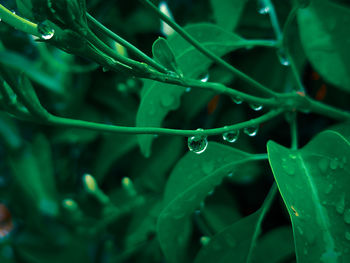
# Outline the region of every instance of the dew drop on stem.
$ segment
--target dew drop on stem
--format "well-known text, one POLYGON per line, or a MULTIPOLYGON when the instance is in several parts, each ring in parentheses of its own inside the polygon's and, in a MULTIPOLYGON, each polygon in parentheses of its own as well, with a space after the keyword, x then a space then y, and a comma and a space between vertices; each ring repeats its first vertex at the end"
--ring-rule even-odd
POLYGON ((207 82, 209 79, 209 73, 206 73, 200 76, 201 83, 202 82, 207 82))
POLYGON ((230 131, 223 134, 223 140, 229 142, 229 143, 233 143, 237 141, 238 140, 240 131, 238 130, 232 130, 234 131, 230 131))
POLYGON ((263 109, 263 106, 258 104, 249 104, 250 108, 254 110, 255 111, 259 111, 263 109))
POLYGON ((244 133, 251 137, 255 136, 258 132, 258 127, 259 129, 258 125, 253 125, 255 126, 251 126, 244 128, 244 133))
POLYGON ((48 23, 46 20, 38 24, 38 31, 42 39, 46 40, 50 40, 54 35, 55 31, 48 23))
POLYGON ((257 0, 257 9, 259 14, 265 15, 269 13, 270 11, 270 7, 267 5, 265 0, 257 0))
POLYGON ((242 98, 238 97, 232 97, 233 102, 238 105, 242 104, 243 100, 242 98))
MULTIPOLYGON (((203 153, 206 149, 208 145, 207 137, 205 136, 193 136, 188 138, 188 146, 189 150, 197 154, 199 154, 203 153)), ((197 131, 203 131, 203 129, 197 129, 197 131)))
POLYGON ((281 64, 281 65, 285 66, 289 66, 290 64, 290 62, 287 56, 287 54, 285 50, 286 49, 281 48, 283 49, 278 49, 277 51, 277 55, 281 64))

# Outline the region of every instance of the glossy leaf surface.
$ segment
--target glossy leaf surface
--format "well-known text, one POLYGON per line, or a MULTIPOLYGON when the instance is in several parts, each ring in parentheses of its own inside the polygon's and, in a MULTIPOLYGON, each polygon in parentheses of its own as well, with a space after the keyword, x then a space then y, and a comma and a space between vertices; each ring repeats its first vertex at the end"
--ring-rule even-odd
POLYGON ((325 79, 343 90, 350 91, 350 59, 349 46, 350 36, 348 33, 350 26, 350 9, 325 0, 313 0, 308 7, 298 11, 298 21, 301 40, 306 54, 312 65, 322 76, 325 79))
MULTIPOLYGON (((180 99, 186 88, 180 86, 151 81, 146 81, 142 92, 141 101, 137 114, 136 121, 136 126, 143 127, 160 127, 168 112, 177 109, 180 105, 180 99)), ((218 27, 210 24, 196 24, 186 28, 188 33, 197 40, 202 43, 209 49, 217 55, 221 56, 242 46, 246 42, 236 35, 224 31, 218 27)), ((198 78, 199 75, 207 71, 212 62, 189 44, 178 35, 175 35, 168 40, 174 52, 179 68, 186 77, 198 78)), ((149 156, 151 152, 151 146, 153 139, 153 135, 138 135, 138 139, 142 152, 145 156, 149 156)))
POLYGON ((346 262, 350 260, 349 250, 350 246, 349 236, 350 232, 350 200, 348 194, 348 187, 350 183, 350 164, 348 160, 350 153, 350 144, 340 134, 333 131, 326 131, 318 135, 302 149, 295 151, 281 146, 274 142, 270 141, 267 146, 270 164, 276 181, 292 221, 295 241, 297 259, 299 263, 308 262, 319 262, 326 263, 346 262))
POLYGON ((185 233, 184 228, 191 215, 208 194, 212 190, 221 183, 222 179, 232 171, 238 168, 237 166, 253 159, 252 155, 237 150, 233 148, 216 143, 210 142, 205 152, 200 155, 189 152, 180 160, 172 171, 166 187, 164 199, 164 207, 158 220, 158 235, 162 249, 169 262, 181 262, 185 259, 184 250, 187 243, 185 238, 181 235, 185 233))

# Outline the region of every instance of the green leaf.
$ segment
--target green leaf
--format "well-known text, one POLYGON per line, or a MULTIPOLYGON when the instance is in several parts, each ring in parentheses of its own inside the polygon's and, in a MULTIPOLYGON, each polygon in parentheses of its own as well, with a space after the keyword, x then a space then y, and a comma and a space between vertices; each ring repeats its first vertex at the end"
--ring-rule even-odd
POLYGON ((255 249, 257 239, 261 232, 261 225, 263 220, 273 201, 277 191, 277 187, 274 183, 260 209, 254 213, 244 218, 233 224, 214 236, 206 246, 201 249, 194 263, 205 262, 211 263, 209 262, 227 263, 231 262, 242 263, 250 263, 255 249))
POLYGON ((341 6, 325 0, 313 0, 310 5, 306 8, 299 10, 297 15, 301 39, 305 52, 313 67, 322 75, 324 79, 342 89, 346 91, 350 91, 350 57, 349 46, 350 36, 348 32, 350 25, 350 9, 341 6))
POLYGON ((212 238, 208 245, 204 246, 199 252, 194 262, 195 263, 210 263, 214 262, 221 263, 227 263, 231 262, 240 263, 246 262, 247 257, 250 247, 253 235, 255 230, 255 226, 259 218, 260 210, 244 218, 226 228, 212 238))
POLYGON ((294 243, 292 229, 288 226, 284 226, 272 230, 267 233, 261 237, 258 242, 256 247, 254 251, 254 255, 252 263, 273 263, 288 262, 286 261, 282 261, 292 257, 295 253, 294 247, 294 243))
POLYGON ((178 72, 178 68, 175 56, 168 42, 165 38, 160 37, 153 43, 152 50, 153 56, 155 60, 171 71, 178 72))
POLYGON ((350 233, 347 225, 350 221, 349 217, 350 213, 348 190, 350 183, 350 162, 346 160, 350 155, 350 146, 348 141, 338 133, 333 131, 327 131, 319 134, 301 150, 291 150, 271 141, 268 142, 267 146, 270 164, 276 181, 292 221, 298 263, 309 262, 320 262, 325 263, 346 262, 350 261, 349 240, 350 233))
POLYGON ((210 1, 212 6, 214 18, 218 26, 219 26, 228 31, 233 31, 239 23, 241 15, 246 4, 247 0, 212 0, 210 1))
MULTIPOLYGON (((161 83, 153 81, 146 81, 141 96, 141 102, 137 113, 136 122, 136 126, 141 127, 160 127, 164 118, 165 118, 169 111, 177 109, 180 104, 180 98, 185 91, 185 87, 161 83)), ((196 24, 186 28, 186 31, 206 47, 219 56, 226 54, 240 47, 245 46, 246 41, 234 34, 225 31, 216 26, 209 24, 196 24)), ((174 52, 179 68, 186 77, 196 78, 207 71, 212 62, 202 54, 185 41, 179 35, 175 34, 174 36, 170 37, 168 41, 174 52)), ((138 135, 138 140, 143 154, 147 157, 150 155, 153 135, 138 135)))
POLYGON ((205 152, 200 155, 189 152, 181 159, 172 171, 165 190, 164 199, 164 208, 161 213, 158 220, 157 227, 158 235, 162 249, 169 262, 183 262, 186 257, 186 246, 188 234, 185 228, 189 221, 191 215, 208 194, 212 190, 233 170, 237 169, 238 165, 254 159, 252 155, 242 152, 230 147, 216 143, 210 142, 205 152))

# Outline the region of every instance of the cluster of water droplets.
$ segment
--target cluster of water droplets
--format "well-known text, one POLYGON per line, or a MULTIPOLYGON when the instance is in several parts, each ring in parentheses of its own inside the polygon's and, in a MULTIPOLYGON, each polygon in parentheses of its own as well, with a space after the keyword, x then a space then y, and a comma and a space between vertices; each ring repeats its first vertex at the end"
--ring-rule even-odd
MULTIPOLYGON (((207 136, 193 136, 188 138, 188 146, 189 150, 197 154, 199 154, 203 153, 206 149, 208 145, 208 143, 207 136)), ((197 129, 197 131, 203 131, 203 129, 197 129)))
POLYGON ((38 24, 38 31, 42 39, 46 40, 50 40, 54 35, 55 31, 48 23, 46 20, 38 24))
MULTIPOLYGON (((252 103, 250 103, 249 106, 252 110, 257 111, 261 111, 263 109, 263 105, 252 103)), ((232 101, 236 104, 239 105, 243 103, 243 99, 241 97, 235 96, 237 97, 232 97, 232 101)))

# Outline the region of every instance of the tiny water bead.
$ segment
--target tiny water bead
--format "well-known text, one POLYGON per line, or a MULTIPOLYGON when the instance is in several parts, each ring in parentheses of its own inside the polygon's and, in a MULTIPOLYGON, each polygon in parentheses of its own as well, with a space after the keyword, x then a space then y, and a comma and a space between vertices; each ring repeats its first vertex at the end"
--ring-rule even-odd
POLYGON ((239 130, 235 130, 233 131, 227 132, 223 134, 223 140, 229 142, 229 143, 233 143, 237 141, 238 140, 240 131, 239 130))
POLYGON ((265 0, 257 0, 257 5, 258 13, 264 15, 268 14, 270 12, 270 8, 266 2, 265 0))
POLYGON ((255 126, 251 126, 244 128, 244 133, 251 137, 255 136, 258 132, 259 126, 257 125, 253 125, 255 126))
POLYGON ((209 79, 209 73, 207 73, 205 74, 200 76, 201 83, 202 82, 207 82, 209 79))
POLYGON ((187 87, 185 90, 186 93, 187 91, 187 93, 191 91, 191 87, 187 87))
POLYGON ((277 55, 279 60, 281 64, 281 65, 285 66, 289 66, 290 64, 290 62, 287 56, 287 54, 285 50, 284 49, 281 49, 277 50, 277 55))
POLYGON ((250 108, 254 110, 255 111, 259 111, 263 109, 263 106, 258 104, 249 104, 250 108))
POLYGON ((45 21, 38 24, 38 31, 41 36, 41 38, 45 40, 49 40, 54 36, 55 30, 51 27, 50 26, 47 21, 45 21))
MULTIPOLYGON (((188 138, 188 146, 189 150, 197 154, 199 154, 203 153, 206 149, 208 145, 207 137, 205 136, 193 136, 188 138)), ((203 129, 197 129, 197 131, 203 131, 203 129)))
POLYGON ((242 104, 243 103, 243 99, 239 97, 232 97, 233 102, 238 105, 242 104))

